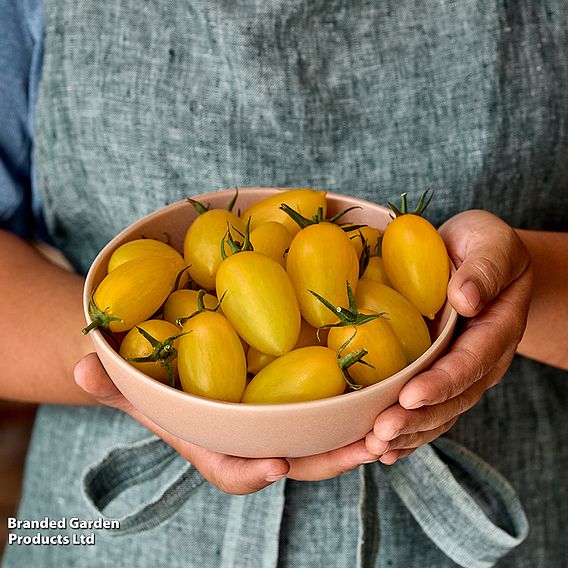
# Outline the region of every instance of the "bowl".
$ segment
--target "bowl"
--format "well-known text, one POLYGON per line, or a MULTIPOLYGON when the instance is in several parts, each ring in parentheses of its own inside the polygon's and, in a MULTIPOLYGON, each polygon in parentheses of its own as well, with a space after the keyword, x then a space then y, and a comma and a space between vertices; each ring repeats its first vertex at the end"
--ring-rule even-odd
MULTIPOLYGON (((90 333, 97 354, 113 382, 126 398, 142 413, 167 431, 187 441, 221 453, 250 458, 271 457, 301 457, 333 450, 363 438, 371 429, 378 414, 396 402, 400 391, 407 381, 420 372, 430 367, 447 349, 457 321, 457 314, 447 302, 430 325, 433 344, 422 356, 396 374, 374 385, 338 396, 314 401, 273 405, 257 405, 216 401, 192 395, 165 385, 141 373, 120 357, 98 329, 90 333)), ((108 243, 95 259, 86 277, 83 299, 85 317, 89 323, 88 304, 92 292, 105 276, 108 261, 113 251, 121 244, 140 237, 163 239, 166 232, 172 245, 181 252, 186 230, 198 214, 192 205, 184 200, 160 209, 129 226, 108 243)), ((362 207, 348 213, 343 220, 369 224, 384 229, 390 220, 388 209, 370 202, 338 194, 327 193, 329 216, 354 205, 362 207)), ((242 209, 285 188, 240 188, 236 207, 242 209)), ((225 208, 234 194, 234 188, 198 196, 198 200, 215 208, 225 208)))

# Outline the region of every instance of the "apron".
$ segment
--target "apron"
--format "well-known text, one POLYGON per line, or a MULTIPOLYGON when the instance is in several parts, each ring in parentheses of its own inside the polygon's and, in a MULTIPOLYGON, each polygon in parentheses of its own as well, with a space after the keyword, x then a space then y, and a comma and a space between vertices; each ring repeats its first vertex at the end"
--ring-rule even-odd
MULTIPOLYGON (((517 228, 566 231, 568 208, 568 6, 561 0, 399 2, 269 0, 208 2, 45 0, 45 54, 36 132, 38 182, 51 235, 78 271, 84 274, 102 246, 126 225, 168 203, 216 189, 238 186, 310 186, 386 204, 406 191, 412 204, 428 186, 437 188, 427 216, 435 225, 460 211, 474 207, 492 211, 517 228)), ((568 566, 568 481, 568 373, 517 356, 503 381, 466 414, 444 438, 390 467, 371 464, 323 483, 281 481, 251 496, 228 496, 202 480, 198 472, 129 417, 108 408, 43 406, 39 411, 29 453, 19 518, 120 518, 121 530, 96 531, 96 546, 9 546, 4 561, 6 566, 106 566, 297 567, 340 566, 422 568, 468 567, 561 568, 568 566)))

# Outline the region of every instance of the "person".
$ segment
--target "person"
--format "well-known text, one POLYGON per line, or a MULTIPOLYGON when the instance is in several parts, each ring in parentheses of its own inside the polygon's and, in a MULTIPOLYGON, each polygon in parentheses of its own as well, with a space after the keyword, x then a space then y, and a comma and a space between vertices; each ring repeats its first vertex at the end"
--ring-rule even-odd
MULTIPOLYGON (((97 532, 96 546, 7 546, 5 566, 117 566, 134 560, 138 566, 443 566, 564 567, 568 548, 562 529, 568 518, 566 349, 568 237, 566 233, 568 141, 565 94, 568 84, 566 6, 558 0, 489 5, 479 0, 434 3, 306 2, 129 2, 99 3, 8 1, 1 25, 2 116, 8 127, 0 130, 2 230, 0 234, 3 368, 0 389, 2 398, 41 402, 27 463, 20 518, 90 518, 103 510, 130 528, 121 536, 97 532), (428 217, 439 226, 456 269, 447 296, 464 319, 447 354, 403 388, 397 404, 380 414, 366 439, 326 454, 298 459, 245 459, 217 454, 173 437, 139 414, 117 391, 93 354, 89 337, 82 337, 82 277, 100 248, 123 227, 166 203, 211 190, 234 186, 314 186, 386 203, 405 190, 413 201, 431 184, 438 188, 428 217), (410 511, 408 493, 397 492, 396 467, 445 454, 447 467, 439 469, 467 485, 457 455, 441 444, 430 455, 423 452, 441 436, 473 451, 509 479, 525 509, 531 529, 526 541, 504 557, 464 556, 452 540, 442 552, 431 527, 447 511, 410 511), (38 193, 49 236, 72 263, 76 273, 63 271, 42 258, 25 240, 39 211, 38 193), (202 477, 187 473, 188 461, 202 477)), ((481 484, 468 490, 486 497, 482 507, 494 519, 493 533, 517 536, 502 512, 507 488, 494 499, 481 484)))

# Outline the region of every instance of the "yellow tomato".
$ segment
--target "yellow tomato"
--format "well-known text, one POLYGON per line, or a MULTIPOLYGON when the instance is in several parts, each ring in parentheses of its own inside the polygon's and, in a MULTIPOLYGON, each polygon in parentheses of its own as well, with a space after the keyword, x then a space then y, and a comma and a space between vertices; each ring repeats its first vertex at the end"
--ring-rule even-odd
POLYGON ((446 300, 446 294, 450 271, 450 262, 444 242, 438 232, 426 219, 414 214, 403 214, 391 221, 385 230, 382 241, 382 255, 386 272, 394 288, 414 304, 423 316, 433 319, 446 300))
MULTIPOLYGON (((232 234, 236 237, 232 227, 243 234, 245 230, 245 225, 242 220, 230 211, 218 209, 205 212, 198 217, 190 226, 185 236, 184 243, 184 255, 185 261, 189 267, 189 273, 192 279, 200 286, 208 290, 213 290, 215 286, 215 278, 217 270, 222 261, 221 252, 221 241, 226 234, 228 225, 231 227, 232 234)), ((226 252, 230 254, 227 247, 226 252)))
POLYGON ((93 321, 82 333, 87 333, 91 328, 100 327, 115 332, 127 331, 149 318, 158 310, 172 290, 176 276, 176 268, 170 259, 157 256, 146 256, 133 259, 121 265, 106 276, 96 289, 92 297, 89 312, 93 321))
MULTIPOLYGON (((301 322, 300 332, 296 343, 294 349, 310 346, 326 345, 328 330, 320 330, 318 340, 318 330, 302 319, 301 322)), ((252 347, 250 347, 247 354, 247 370, 249 373, 256 374, 267 365, 277 358, 263 353, 252 347)))
POLYGON ((300 329, 300 312, 293 286, 285 270, 277 262, 266 256, 252 251, 243 251, 225 259, 217 271, 216 284, 217 296, 222 299, 223 312, 241 337, 251 346, 266 354, 278 356, 290 351, 296 343, 300 329))
POLYGON ((240 339, 226 318, 217 312, 203 311, 186 321, 182 330, 189 333, 179 338, 178 355, 178 368, 180 380, 183 390, 189 393, 208 398, 230 402, 239 402, 245 388, 246 380, 246 359, 240 339))
POLYGON ((292 236, 299 232, 300 228, 288 215, 279 209, 280 205, 284 203, 288 205, 305 217, 310 218, 317 213, 319 208, 323 208, 324 217, 327 211, 326 192, 303 188, 280 192, 265 199, 259 201, 249 207, 241 214, 241 218, 245 221, 251 216, 251 230, 255 229, 262 224, 270 221, 274 221, 282 224, 287 228, 292 236))
MULTIPOLYGON (((360 259, 363 248, 363 238, 369 246, 371 255, 376 254, 377 240, 381 234, 380 229, 366 225, 356 230, 346 232, 357 252, 357 255, 360 259)), ((339 226, 343 227, 347 227, 355 225, 355 223, 349 223, 339 226)))
POLYGON ((430 333, 423 318, 413 304, 393 289, 383 284, 363 278, 359 283, 355 296, 356 303, 361 308, 369 309, 379 313, 385 312, 390 325, 402 344, 408 364, 416 359, 430 347, 431 343, 430 333))
MULTIPOLYGON (((176 325, 177 319, 190 316, 198 310, 197 297, 198 299, 198 292, 194 290, 183 289, 172 292, 168 297, 163 308, 163 319, 175 325, 176 325)), ((204 294, 203 300, 206 308, 213 309, 216 307, 218 302, 216 298, 210 294, 204 294)))
POLYGON ((392 286, 384 267, 384 263, 382 257, 376 256, 370 256, 367 267, 361 279, 366 279, 375 281, 383 284, 388 286, 392 286))
POLYGON ((286 227, 280 223, 274 222, 268 222, 260 225, 250 233, 250 240, 255 252, 262 254, 271 258, 280 264, 285 268, 285 252, 291 244, 292 236, 286 227))
POLYGON ((286 268, 296 291, 302 315, 312 326, 319 327, 336 322, 337 318, 311 294, 310 290, 315 291, 333 304, 339 306, 347 305, 346 280, 354 291, 357 287, 359 268, 358 259, 354 248, 349 238, 339 226, 325 221, 302 229, 294 238, 288 252, 286 268))
POLYGON ((246 388, 242 398, 242 403, 263 404, 275 404, 306 401, 320 399, 343 394, 346 384, 336 356, 334 351, 326 347, 311 346, 292 351, 276 359, 259 372, 251 381, 246 388))
MULTIPOLYGON (((155 350, 150 341, 143 336, 137 328, 141 328, 154 338, 157 342, 161 343, 180 334, 179 328, 166 321, 160 320, 146 320, 128 332, 121 343, 119 354, 127 360, 137 358, 143 358, 150 357, 154 354, 155 350)), ((179 340, 175 339, 171 344, 170 348, 162 349, 162 353, 155 353, 158 359, 152 362, 139 362, 129 361, 130 364, 145 374, 165 384, 169 383, 167 364, 169 362, 174 380, 178 375, 175 354, 179 340)))
MULTIPOLYGON (((370 367, 359 362, 349 368, 349 374, 360 385, 367 386, 380 381, 394 374, 406 366, 406 358, 400 341, 387 321, 381 317, 356 326, 349 326, 335 327, 330 329, 327 342, 328 347, 335 351, 339 350, 342 345, 352 337, 354 337, 344 349, 342 355, 363 349, 368 352, 363 360, 374 367, 370 367)), ((377 312, 365 309, 359 309, 359 314, 370 315, 377 312)))

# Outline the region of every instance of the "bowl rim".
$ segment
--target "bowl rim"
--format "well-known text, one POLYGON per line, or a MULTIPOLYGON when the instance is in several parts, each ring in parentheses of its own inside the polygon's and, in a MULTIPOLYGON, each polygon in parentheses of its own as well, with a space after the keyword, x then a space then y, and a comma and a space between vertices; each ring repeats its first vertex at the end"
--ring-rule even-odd
MULTIPOLYGON (((257 404, 221 401, 195 395, 172 387, 148 376, 131 365, 116 352, 105 339, 103 333, 97 328, 89 333, 97 351, 102 348, 124 372, 132 374, 151 388, 157 389, 165 394, 181 401, 189 400, 202 407, 220 410, 227 409, 248 413, 252 410, 257 413, 285 413, 295 410, 314 410, 337 405, 340 400, 355 403, 358 399, 368 395, 375 390, 384 389, 386 384, 395 382, 404 376, 414 377, 413 372, 422 365, 424 360, 445 341, 447 336, 456 325, 458 314, 450 303, 450 313, 447 321, 436 339, 422 355, 398 372, 383 380, 358 390, 318 400, 274 404, 257 404)), ((89 323, 88 305, 92 294, 94 274, 93 267, 122 241, 125 233, 131 233, 144 224, 149 216, 159 213, 166 214, 169 209, 175 209, 187 204, 186 200, 180 200, 165 206, 139 219, 122 230, 102 248, 93 261, 86 276, 83 291, 83 310, 87 323, 89 323)), ((326 197, 348 199, 352 202, 366 208, 370 206, 388 211, 384 206, 359 198, 326 191, 326 197)), ((280 191, 287 191, 300 188, 254 188, 238 188, 240 193, 253 193, 259 189, 272 190, 274 194, 280 191)), ((233 187, 195 196, 201 202, 214 195, 224 193, 235 192, 233 187)))

